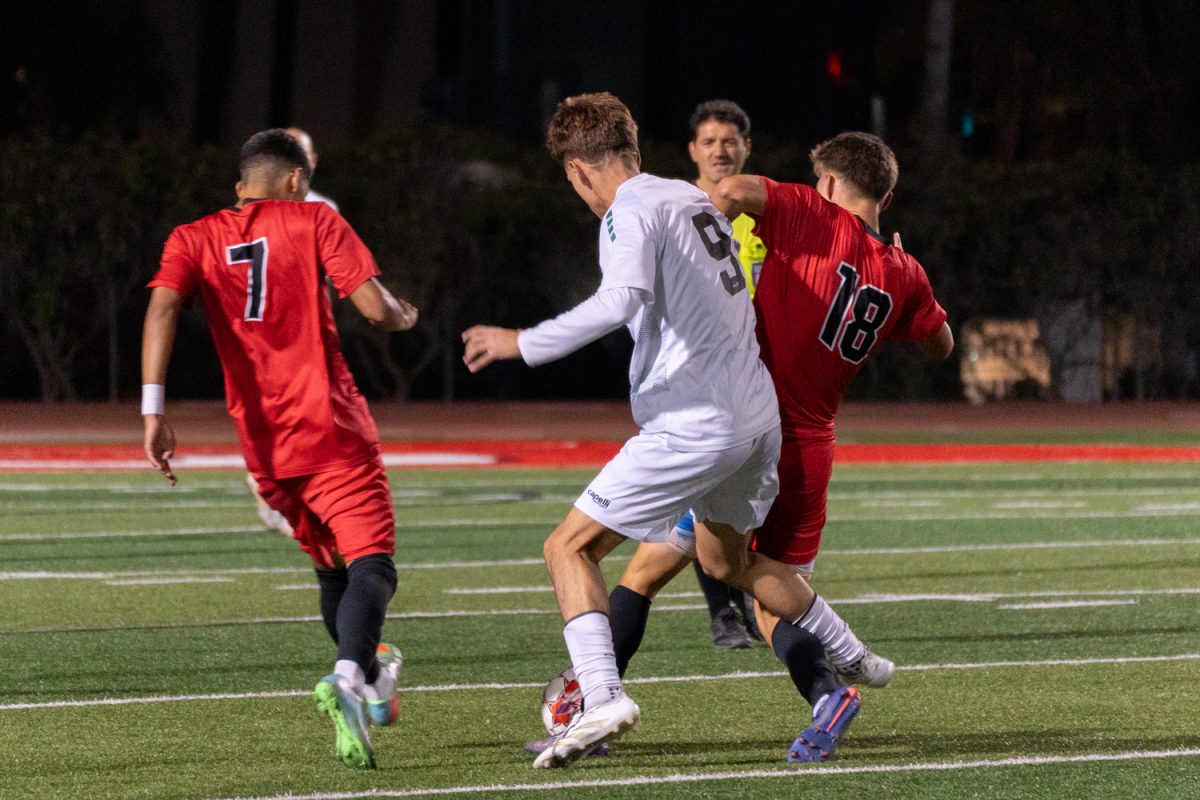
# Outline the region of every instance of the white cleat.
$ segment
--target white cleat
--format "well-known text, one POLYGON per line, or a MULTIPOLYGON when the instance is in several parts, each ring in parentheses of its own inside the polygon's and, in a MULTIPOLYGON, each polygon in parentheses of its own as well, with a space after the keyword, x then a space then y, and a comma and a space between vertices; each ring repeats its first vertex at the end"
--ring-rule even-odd
POLYGON ((270 506, 259 493, 257 483, 252 474, 246 473, 246 483, 255 500, 257 513, 261 523, 268 530, 275 530, 287 536, 294 538, 294 530, 284 515, 270 506))
POLYGON ((893 662, 872 652, 869 648, 865 648, 863 656, 847 665, 832 665, 839 679, 846 685, 857 684, 877 688, 886 687, 892 679, 896 667, 893 662))
POLYGON ((602 744, 613 741, 635 727, 640 717, 640 709, 630 697, 623 694, 618 698, 594 708, 587 708, 575 718, 572 723, 554 743, 537 756, 533 763, 533 768, 552 768, 567 767, 602 744))

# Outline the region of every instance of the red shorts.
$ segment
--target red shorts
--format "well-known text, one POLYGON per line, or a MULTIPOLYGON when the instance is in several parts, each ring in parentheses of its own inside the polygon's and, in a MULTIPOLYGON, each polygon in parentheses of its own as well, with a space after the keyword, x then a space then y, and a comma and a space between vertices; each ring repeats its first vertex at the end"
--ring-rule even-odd
POLYGON ((292 526, 297 540, 316 565, 329 568, 337 566, 335 552, 347 563, 359 557, 379 553, 391 555, 394 551, 395 519, 390 487, 380 456, 376 456, 357 466, 290 478, 269 478, 256 476, 259 493, 272 508, 282 513, 292 526))
POLYGON ((752 547, 754 551, 790 565, 801 565, 811 563, 817 555, 826 518, 827 491, 831 475, 836 443, 834 439, 810 440, 784 438, 778 465, 779 492, 762 526, 756 532, 752 547))

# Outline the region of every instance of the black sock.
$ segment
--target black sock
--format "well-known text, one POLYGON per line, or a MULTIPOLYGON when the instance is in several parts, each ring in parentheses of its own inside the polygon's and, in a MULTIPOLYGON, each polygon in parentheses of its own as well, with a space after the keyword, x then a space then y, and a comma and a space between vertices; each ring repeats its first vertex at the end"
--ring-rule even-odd
POLYGON ((832 669, 826 659, 821 642, 815 635, 799 627, 782 621, 776 625, 772 635, 773 648, 778 658, 787 668, 796 688, 812 706, 822 697, 838 688, 838 683, 832 669))
POLYGON ((347 568, 348 584, 337 610, 338 660, 352 660, 364 669, 366 683, 373 683, 378 676, 379 666, 375 653, 380 640, 388 604, 395 591, 397 583, 396 571, 391 556, 384 554, 373 554, 356 559, 347 568))
POLYGON ((338 641, 337 624, 337 610, 347 586, 347 571, 344 567, 331 569, 317 567, 315 570, 319 585, 320 597, 320 609, 323 620, 329 634, 336 645, 338 641))
POLYGON ((698 559, 693 564, 712 619, 715 618, 719 612, 730 607, 730 587, 723 582, 710 576, 704 572, 698 559))
POLYGON ((640 646, 646 627, 651 602, 649 598, 618 584, 609 596, 609 617, 613 640, 617 666, 619 675, 623 677, 629 662, 640 646))

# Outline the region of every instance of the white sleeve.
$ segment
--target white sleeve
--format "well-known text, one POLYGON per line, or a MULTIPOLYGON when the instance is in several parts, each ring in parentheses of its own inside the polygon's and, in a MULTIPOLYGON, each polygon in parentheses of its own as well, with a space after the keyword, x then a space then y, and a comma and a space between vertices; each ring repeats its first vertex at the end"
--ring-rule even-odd
POLYGON ((649 293, 630 287, 603 288, 586 300, 555 318, 543 322, 533 328, 522 330, 518 335, 518 347, 525 362, 531 366, 538 366, 563 357, 629 322, 648 298, 649 293))

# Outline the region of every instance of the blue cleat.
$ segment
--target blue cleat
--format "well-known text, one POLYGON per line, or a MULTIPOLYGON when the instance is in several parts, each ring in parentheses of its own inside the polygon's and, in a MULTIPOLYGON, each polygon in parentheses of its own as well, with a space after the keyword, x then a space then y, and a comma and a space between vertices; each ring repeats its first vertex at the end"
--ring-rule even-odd
POLYGON ((861 704, 860 691, 850 686, 840 688, 824 697, 818 704, 819 710, 814 713, 812 725, 800 733, 791 745, 787 761, 793 763, 819 762, 827 760, 833 753, 858 712, 861 704))
POLYGON ((358 769, 375 769, 376 765, 373 750, 369 738, 363 697, 355 693, 346 679, 336 674, 330 674, 320 680, 313 691, 318 711, 330 718, 335 727, 335 755, 345 766, 358 769))

